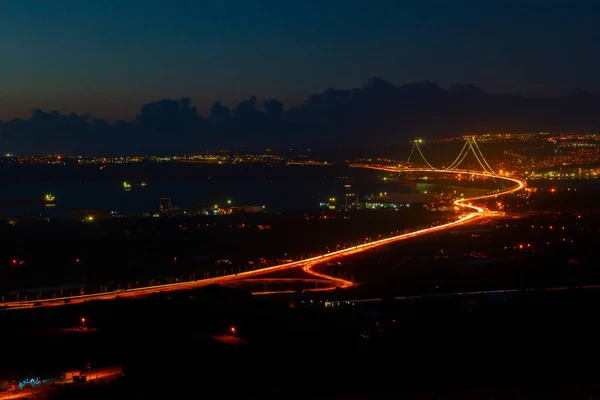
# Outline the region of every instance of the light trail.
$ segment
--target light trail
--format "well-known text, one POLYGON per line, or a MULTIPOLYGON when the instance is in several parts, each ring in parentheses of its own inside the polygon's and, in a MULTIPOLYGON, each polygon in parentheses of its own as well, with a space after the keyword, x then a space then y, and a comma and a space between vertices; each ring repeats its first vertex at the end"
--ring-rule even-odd
MULTIPOLYGON (((454 200, 454 204, 459 207, 468 208, 474 210, 475 212, 452 222, 421 230, 385 239, 383 239, 364 245, 366 247, 358 246, 353 249, 352 253, 341 254, 335 255, 329 259, 342 257, 359 252, 368 250, 375 247, 437 231, 473 222, 486 216, 486 211, 484 208, 472 205, 473 201, 483 200, 513 193, 525 188, 528 185, 524 179, 508 177, 500 175, 485 173, 475 173, 458 170, 453 171, 432 169, 411 169, 410 171, 460 174, 467 173, 474 175, 499 179, 504 179, 515 183, 516 185, 501 192, 470 198, 454 200)), ((323 259, 309 262, 303 266, 303 271, 314 276, 336 283, 336 287, 345 288, 353 286, 353 282, 338 278, 314 271, 313 268, 324 261, 323 259)), ((391 172, 399 172, 399 170, 394 168, 363 166, 366 168, 391 172)), ((307 291, 321 291, 330 290, 333 288, 322 288, 318 289, 307 289, 307 291)), ((263 292, 259 294, 289 293, 288 291, 281 292, 263 292)))
MULTIPOLYGON (((319 283, 323 281, 321 279, 311 278, 303 278, 300 277, 296 278, 244 278, 239 281, 245 284, 256 284, 279 283, 294 283, 300 281, 310 283, 319 283)), ((233 280, 233 283, 238 282, 235 280, 233 280)))
MULTIPOLYGON (((501 192, 470 198, 456 200, 454 203, 457 206, 474 210, 475 212, 452 222, 425 229, 380 240, 351 248, 328 254, 324 259, 322 255, 315 260, 311 259, 302 267, 303 271, 309 274, 322 279, 326 282, 337 284, 336 286, 323 288, 311 289, 306 289, 306 291, 325 291, 334 289, 336 287, 346 288, 354 285, 353 282, 338 278, 314 271, 313 268, 325 261, 329 261, 334 259, 343 257, 393 242, 401 240, 405 240, 416 236, 473 222, 486 216, 486 211, 484 208, 472 205, 473 201, 483 200, 513 193, 525 188, 527 184, 524 179, 508 177, 494 174, 473 172, 461 170, 450 171, 446 170, 428 169, 415 169, 410 171, 426 172, 462 174, 466 173, 479 176, 507 180, 515 184, 515 186, 501 192)), ((276 294, 293 293, 295 291, 286 290, 282 291, 272 291, 256 292, 257 295, 270 294, 276 294)), ((391 172, 399 172, 399 170, 394 168, 363 166, 366 168, 391 172)))
MULTIPOLYGON (((318 261, 314 261, 308 263, 303 266, 303 271, 314 276, 321 278, 328 282, 332 282, 336 284, 336 287, 345 288, 353 286, 354 284, 353 282, 339 278, 334 277, 314 271, 311 269, 321 263, 318 261)), ((332 288, 322 288, 322 290, 329 290, 332 288)), ((319 289, 314 289, 317 290, 319 289)))
MULTIPOLYGON (((355 283, 316 272, 312 269, 319 263, 347 256, 399 241, 424 235, 472 223, 486 217, 487 212, 484 208, 472 205, 471 202, 507 195, 524 189, 527 185, 524 179, 494 174, 457 170, 421 169, 400 169, 396 168, 361 165, 362 168, 391 172, 417 172, 466 174, 490 178, 507 180, 517 185, 500 192, 471 198, 459 199, 454 202, 456 206, 472 210, 474 211, 454 221, 375 241, 297 261, 251 271, 194 281, 174 283, 122 290, 117 292, 108 292, 47 299, 10 302, 0 303, 6 310, 32 308, 39 306, 58 306, 96 300, 113 300, 118 298, 146 296, 158 292, 190 289, 213 284, 253 277, 277 271, 299 267, 304 267, 304 271, 319 278, 339 283, 343 287, 350 287, 355 283)), ((331 290, 331 288, 322 288, 317 290, 331 290)))

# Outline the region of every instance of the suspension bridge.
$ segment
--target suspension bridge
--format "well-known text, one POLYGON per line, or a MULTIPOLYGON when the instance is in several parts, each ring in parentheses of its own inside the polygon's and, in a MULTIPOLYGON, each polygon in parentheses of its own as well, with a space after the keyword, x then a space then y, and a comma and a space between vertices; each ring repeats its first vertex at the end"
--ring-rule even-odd
POLYGON ((426 169, 442 172, 446 171, 447 172, 459 171, 463 172, 466 170, 460 170, 458 167, 464 163, 468 155, 472 154, 481 168, 481 171, 473 171, 493 176, 496 174, 484 156, 474 136, 465 136, 465 141, 459 153, 454 160, 448 165, 437 168, 432 165, 425 156, 420 144, 424 142, 420 139, 412 141, 413 145, 408 158, 404 166, 400 167, 400 171, 414 170, 418 171, 426 169), (416 154, 420 155, 421 158, 427 168, 416 168, 413 161, 416 154))
MULTIPOLYGON (((116 298, 139 297, 159 292, 185 290, 213 284, 222 284, 243 283, 247 278, 252 283, 260 282, 261 277, 272 283, 278 278, 268 278, 270 273, 297 268, 312 276, 308 281, 320 280, 329 285, 316 290, 330 290, 337 287, 346 288, 354 286, 355 282, 327 275, 314 270, 319 265, 396 242, 434 233, 473 223, 490 216, 492 212, 484 207, 472 203, 508 195, 524 189, 527 185, 524 179, 496 173, 483 155, 475 137, 467 137, 458 155, 449 165, 436 168, 428 161, 421 148, 422 140, 415 140, 407 162, 396 166, 367 165, 365 164, 351 166, 395 173, 414 172, 465 174, 510 182, 512 186, 496 192, 476 197, 458 199, 453 202, 456 207, 465 211, 453 221, 377 240, 304 259, 261 269, 211 278, 121 290, 117 293, 108 292, 26 301, 12 301, 0 303, 5 309, 20 309, 44 306, 54 306, 100 300, 111 300, 116 298), (457 168, 466 160, 468 154, 473 154, 482 170, 462 169, 457 168), (411 161, 415 154, 420 155, 425 167, 421 167, 411 161)), ((290 293, 294 290, 271 292, 258 292, 254 294, 290 293)))
POLYGON ((506 174, 495 172, 484 156, 474 136, 465 136, 465 141, 459 153, 451 163, 445 166, 437 167, 433 166, 426 157, 421 148, 423 141, 419 139, 412 141, 413 145, 407 161, 397 166, 366 165, 362 164, 354 165, 355 167, 366 168, 383 171, 401 173, 407 172, 424 173, 431 173, 467 175, 496 180, 504 180, 514 185, 510 187, 487 195, 456 200, 454 203, 457 207, 470 209, 480 214, 479 218, 493 213, 492 211, 472 204, 472 202, 495 198, 499 196, 506 195, 519 191, 525 188, 527 183, 524 179, 517 177, 513 177, 506 174), (465 161, 470 153, 473 155, 477 163, 482 169, 459 168, 465 161), (414 162, 415 156, 420 157, 424 165, 419 165, 414 162))

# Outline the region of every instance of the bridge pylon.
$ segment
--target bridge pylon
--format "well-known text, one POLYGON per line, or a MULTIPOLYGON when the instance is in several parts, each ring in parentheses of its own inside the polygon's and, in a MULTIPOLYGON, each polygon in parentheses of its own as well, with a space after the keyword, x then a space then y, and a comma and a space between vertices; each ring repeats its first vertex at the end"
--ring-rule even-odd
POLYGON ((415 153, 415 149, 420 156, 420 157, 428 168, 435 169, 429 162, 424 155, 419 145, 423 143, 423 140, 419 138, 414 140, 410 141, 413 145, 409 156, 405 164, 407 167, 411 165, 411 159, 415 153))
POLYGON ((465 141, 459 153, 452 163, 445 167, 439 168, 434 167, 426 158, 420 146, 424 141, 421 139, 416 139, 410 142, 414 145, 406 162, 407 168, 410 168, 412 158, 413 160, 415 153, 418 153, 424 162, 427 168, 438 171, 451 170, 457 170, 460 165, 462 164, 469 154, 472 154, 475 158, 485 174, 495 174, 493 169, 485 158, 476 140, 476 136, 464 136, 465 141))

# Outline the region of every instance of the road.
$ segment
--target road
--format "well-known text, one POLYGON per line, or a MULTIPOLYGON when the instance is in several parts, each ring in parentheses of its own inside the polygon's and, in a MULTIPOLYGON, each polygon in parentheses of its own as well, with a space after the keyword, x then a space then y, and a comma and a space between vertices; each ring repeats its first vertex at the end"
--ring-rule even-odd
MULTIPOLYGON (((257 270, 200 280, 159 285, 124 290, 117 292, 98 293, 35 301, 8 302, 0 304, 8 310, 32 308, 42 306, 56 306, 100 300, 112 300, 119 298, 147 296, 154 293, 195 288, 213 284, 221 284, 225 282, 250 278, 254 279, 258 276, 281 270, 302 267, 305 272, 317 278, 334 282, 335 286, 315 290, 330 290, 336 286, 349 287, 355 283, 316 272, 312 269, 321 262, 334 260, 395 242, 433 233, 477 222, 491 215, 489 211, 482 207, 471 204, 474 202, 511 194, 523 189, 528 185, 524 179, 499 175, 459 170, 414 169, 408 170, 401 170, 389 167, 362 166, 360 167, 389 172, 415 172, 467 174, 512 182, 514 186, 499 192, 471 198, 458 199, 453 204, 470 212, 451 222, 395 236, 374 241, 340 250, 327 253, 301 260, 282 264, 257 270)), ((290 291, 279 292, 285 293, 290 291)))
POLYGON ((111 367, 97 368, 81 373, 82 376, 86 376, 86 381, 91 381, 100 379, 115 378, 120 376, 123 372, 123 368, 120 366, 113 366, 111 367))
MULTIPOLYGON (((73 384, 73 380, 61 380, 63 379, 45 383, 41 383, 33 387, 25 388, 16 392, 10 393, 4 392, 0 393, 0 400, 6 400, 32 398, 43 398, 51 391, 55 390, 55 386, 73 384)), ((86 376, 86 382, 117 378, 122 374, 123 370, 122 366, 114 366, 112 367, 99 368, 84 372, 81 373, 82 376, 86 376)))

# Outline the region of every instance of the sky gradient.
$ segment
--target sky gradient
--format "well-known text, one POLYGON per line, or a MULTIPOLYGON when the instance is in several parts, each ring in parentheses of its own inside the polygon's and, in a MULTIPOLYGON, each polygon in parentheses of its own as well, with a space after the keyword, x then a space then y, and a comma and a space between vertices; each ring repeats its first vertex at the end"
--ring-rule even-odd
POLYGON ((0 120, 28 116, 33 107, 63 112, 94 113, 109 120, 134 118, 142 104, 163 98, 190 97, 204 116, 213 102, 219 100, 231 106, 253 94, 260 98, 275 97, 287 106, 301 103, 311 94, 331 87, 345 89, 362 85, 369 77, 378 76, 397 84, 430 80, 445 86, 457 83, 473 83, 490 92, 515 92, 538 96, 554 95, 573 87, 600 93, 600 3, 596 1, 515 0, 479 1, 451 0, 329 1, 325 0, 279 1, 249 1, 135 0, 0 0, 0 120))

